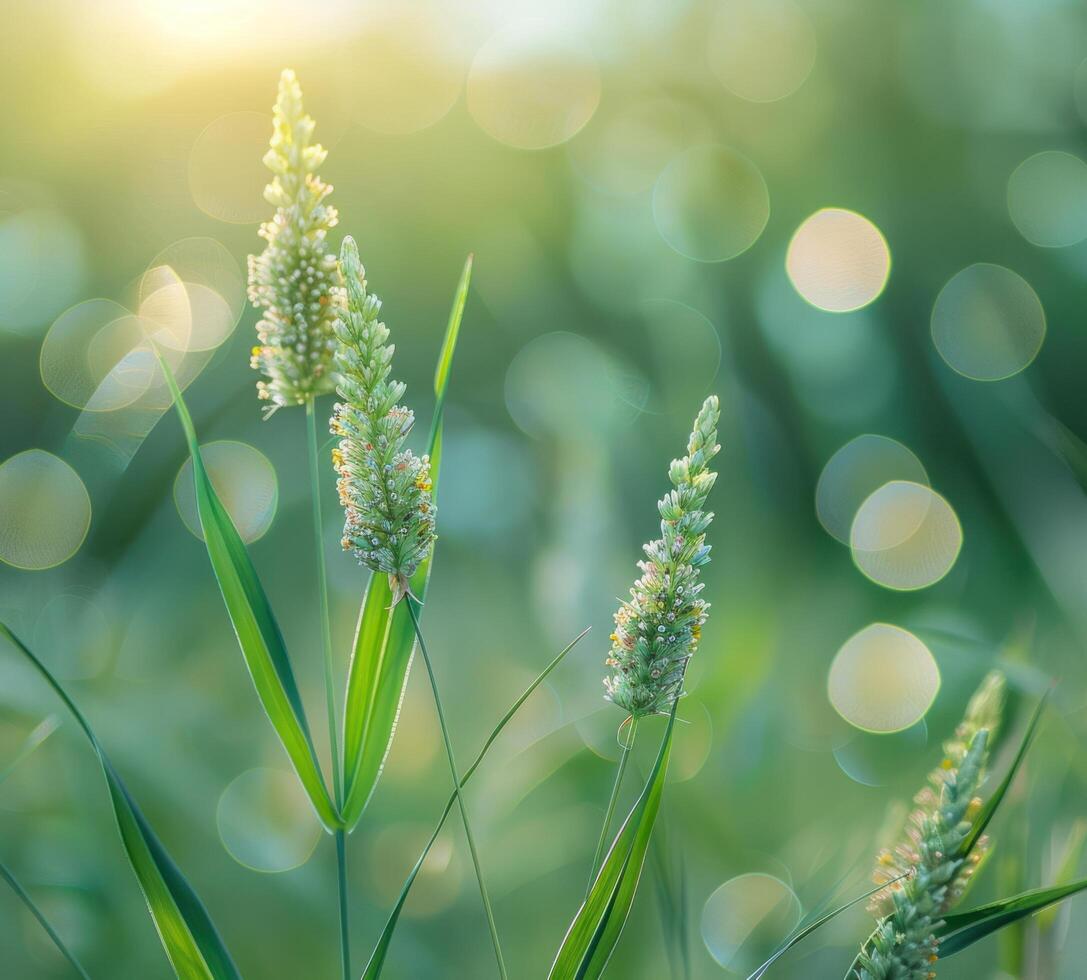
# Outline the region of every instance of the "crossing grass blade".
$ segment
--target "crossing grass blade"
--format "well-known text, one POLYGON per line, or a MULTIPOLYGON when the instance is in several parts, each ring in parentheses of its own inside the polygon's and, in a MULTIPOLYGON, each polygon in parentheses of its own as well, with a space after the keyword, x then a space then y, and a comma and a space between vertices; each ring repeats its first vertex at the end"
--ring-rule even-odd
POLYGON ((5 624, 0 623, 0 634, 25 656, 64 703, 88 739, 98 758, 106 781, 123 846, 138 881, 166 954, 177 975, 188 980, 240 980, 240 976, 203 904, 148 823, 109 760, 85 718, 52 673, 5 624))
MULTIPOLYGON (((1074 879, 1076 870, 1079 866, 1087 839, 1087 820, 1080 818, 1073 824, 1051 884, 1059 886, 1071 883, 1074 879)), ((1038 926, 1044 932, 1052 929, 1057 920, 1057 908, 1052 906, 1038 914, 1038 926)))
POLYGON ((643 791, 619 831, 586 899, 569 927, 549 973, 549 980, 594 980, 602 974, 617 943, 632 906, 662 796, 676 717, 676 704, 672 709, 656 760, 643 791))
POLYGON ((90 980, 89 976, 80 962, 67 946, 42 912, 13 874, 4 864, 0 861, 0 878, 4 879, 16 895, 35 918, 59 951, 83 980, 90 980))
POLYGON ((1087 889, 1087 878, 1063 885, 1038 888, 961 913, 953 913, 945 916, 943 925, 938 931, 940 960, 963 950, 1000 929, 1087 889))
POLYGON ((760 980, 773 964, 790 949, 842 913, 906 876, 901 875, 877 886, 823 914, 815 914, 800 923, 797 927, 756 970, 749 975, 747 980, 760 980))
POLYGON ((50 715, 41 722, 29 733, 20 749, 10 763, 0 769, 0 783, 10 776, 19 766, 26 759, 51 735, 59 728, 60 722, 55 716, 50 715))
MULTIPOLYGON (((414 629, 403 602, 391 611, 392 595, 386 574, 372 574, 361 606, 348 674, 344 718, 344 769, 345 783, 344 822, 349 829, 356 825, 374 791, 392 741, 415 646, 414 629)), ((470 285, 473 258, 468 256, 457 287, 435 373, 434 386, 435 406, 428 443, 433 497, 437 500, 442 444, 442 422, 450 372, 470 285)), ((424 600, 432 565, 432 556, 421 564, 410 582, 413 594, 424 600)))
MULTIPOLYGON (((456 801, 456 791, 449 797, 436 826, 404 883, 400 895, 389 916, 361 980, 376 980, 380 977, 401 912, 416 879, 446 821, 456 801)), ((461 777, 459 787, 464 787, 483 760, 488 750, 526 700, 588 632, 588 628, 583 631, 554 658, 524 691, 494 728, 474 760, 461 777)))
POLYGON ((690 980, 691 968, 688 946, 689 916, 686 866, 681 852, 677 850, 673 859, 667 843, 659 833, 651 845, 650 853, 653 862, 660 919, 666 943, 672 976, 678 980, 690 980))
POLYGON ((1048 696, 1048 691, 1039 702, 1025 732, 1009 770, 982 807, 969 832, 961 843, 957 857, 962 858, 967 857, 983 834, 1003 800, 1023 761, 1039 724, 1048 696))
POLYGON ((197 508, 208 554, 243 655, 262 705, 279 737, 320 820, 329 832, 340 828, 342 823, 323 777, 283 638, 270 604, 243 543, 229 515, 218 498, 204 465, 191 416, 169 366, 159 357, 159 362, 171 391, 192 459, 197 508))

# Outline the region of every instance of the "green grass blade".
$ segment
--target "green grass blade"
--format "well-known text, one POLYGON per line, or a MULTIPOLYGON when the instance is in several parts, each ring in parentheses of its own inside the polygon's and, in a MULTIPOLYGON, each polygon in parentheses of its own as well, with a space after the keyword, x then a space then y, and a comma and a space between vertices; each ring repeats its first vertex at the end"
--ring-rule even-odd
POLYGON ((83 980, 90 980, 89 975, 77 958, 70 950, 29 895, 8 868, 0 861, 0 875, 8 884, 16 895, 36 919, 57 948, 83 980))
MULTIPOLYGON (((1080 817, 1073 825, 1065 845, 1062 856, 1051 884, 1058 886, 1066 885, 1074 880, 1075 873, 1080 863, 1087 839, 1087 821, 1080 817)), ((1051 930, 1057 920, 1057 908, 1051 907, 1038 914, 1038 928, 1044 932, 1051 930)))
MULTIPOLYGON (((415 646, 414 630, 403 602, 390 611, 392 596, 386 575, 375 574, 371 577, 361 606, 348 674, 344 716, 344 766, 345 782, 344 823, 353 829, 373 794, 392 741, 415 646)), ((433 494, 437 499, 442 447, 442 422, 449 377, 471 280, 472 256, 468 257, 457 287, 435 373, 435 408, 428 443, 433 494)), ((432 566, 432 556, 419 566, 411 582, 412 592, 424 600, 432 566)))
MULTIPOLYGON (((403 885, 401 892, 388 918, 361 980, 376 980, 381 974, 400 915, 413 885, 456 801, 456 792, 452 792, 449 797, 435 828, 403 885)), ((494 728, 472 763, 461 777, 459 786, 463 788, 481 763, 490 747, 499 736, 507 724, 533 692, 560 663, 579 641, 589 632, 588 628, 583 631, 554 658, 524 691, 494 728)))
POLYGON ((473 265, 473 255, 468 255, 456 290, 435 372, 434 389, 436 400, 431 430, 431 440, 433 443, 434 434, 439 431, 447 387, 469 289, 473 265))
POLYGON ((88 723, 68 694, 48 669, 5 624, 0 623, 0 633, 28 659, 68 708, 95 750, 105 777, 122 842, 169 960, 179 977, 190 980, 240 980, 240 976, 204 906, 144 817, 111 764, 88 723))
POLYGON ((969 855, 989 824, 1003 800, 1015 777, 1030 745, 1042 715, 1048 695, 1048 691, 1040 701, 1028 725, 1012 763, 1003 779, 982 807, 969 832, 960 846, 957 856, 961 859, 969 855))
POLYGON ((574 918, 559 949, 549 974, 549 980, 594 980, 601 975, 617 943, 631 908, 663 792, 676 715, 674 706, 655 762, 642 793, 618 833, 587 898, 574 918))
POLYGON ((259 698, 291 761, 322 823, 331 831, 343 826, 323 777, 283 638, 267 597, 243 543, 229 515, 219 500, 204 466, 192 419, 169 366, 160 357, 160 364, 171 390, 192 459, 197 508, 208 554, 236 635, 259 698))
MULTIPOLYGON (((759 980, 773 964, 790 949, 840 914, 905 877, 905 874, 877 886, 839 906, 801 925, 753 972, 748 976, 747 980, 759 980)), ((852 966, 849 974, 853 973, 852 966)))
POLYGON ((668 959, 673 977, 682 980, 690 980, 691 969, 687 938, 689 934, 686 867, 681 852, 677 852, 677 858, 671 861, 667 843, 659 833, 651 844, 650 853, 654 868, 654 879, 656 883, 659 915, 668 950, 668 959))
POLYGON ((1006 926, 1087 889, 1087 878, 1064 885, 1039 888, 1008 898, 987 904, 966 912, 946 915, 943 926, 937 932, 939 939, 939 955, 942 959, 961 951, 1000 929, 1006 926))
POLYGON ((0 783, 4 782, 19 765, 24 761, 51 735, 59 728, 59 720, 54 716, 50 715, 37 725, 28 735, 13 760, 0 770, 0 783))

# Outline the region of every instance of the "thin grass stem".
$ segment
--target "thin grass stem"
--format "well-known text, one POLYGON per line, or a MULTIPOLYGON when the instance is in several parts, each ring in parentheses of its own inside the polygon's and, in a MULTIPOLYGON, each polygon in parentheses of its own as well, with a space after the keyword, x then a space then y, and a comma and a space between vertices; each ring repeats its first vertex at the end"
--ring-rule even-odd
POLYGON ((585 896, 587 900, 599 869, 608 837, 609 829, 613 819, 623 779, 636 736, 638 721, 637 717, 631 717, 630 722, 630 730, 627 738, 623 743, 612 790, 591 866, 585 896))
MULTIPOLYGON (((315 404, 315 397, 306 400, 307 441, 314 539, 320 612, 320 618, 333 789, 337 810, 343 811, 343 780, 337 732, 333 658, 326 568, 324 554, 315 404)), ((337 829, 335 833, 339 906, 340 939, 343 980, 351 980, 345 830, 337 829)))
POLYGON ((454 753, 436 678, 414 606, 415 600, 409 595, 405 599, 429 678, 454 786, 470 851, 493 944, 500 976, 504 980, 508 977, 501 949, 496 923, 481 867, 467 806, 460 788, 462 780, 458 774, 454 753))
POLYGON ((79 976, 86 980, 90 980, 89 974, 63 941, 31 898, 12 873, 4 864, 0 861, 0 874, 24 904, 34 916, 60 952, 67 959, 79 976))

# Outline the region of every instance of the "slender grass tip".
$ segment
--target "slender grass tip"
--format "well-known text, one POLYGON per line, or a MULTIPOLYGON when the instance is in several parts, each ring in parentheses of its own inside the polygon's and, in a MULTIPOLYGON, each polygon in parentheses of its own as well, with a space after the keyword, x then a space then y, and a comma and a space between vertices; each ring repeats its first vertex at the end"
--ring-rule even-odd
POLYGON ((604 679, 605 697, 637 718, 651 714, 667 714, 681 693, 686 666, 697 647, 710 606, 701 597, 700 568, 710 560, 710 547, 704 539, 714 514, 702 509, 717 476, 707 465, 718 452, 717 429, 720 411, 716 395, 706 399, 697 416, 688 443, 686 457, 672 461, 668 472, 673 488, 659 502, 661 537, 644 545, 646 559, 637 563, 642 574, 630 590, 631 600, 623 602, 614 616, 615 630, 611 635, 612 647, 606 662, 615 671, 604 679))

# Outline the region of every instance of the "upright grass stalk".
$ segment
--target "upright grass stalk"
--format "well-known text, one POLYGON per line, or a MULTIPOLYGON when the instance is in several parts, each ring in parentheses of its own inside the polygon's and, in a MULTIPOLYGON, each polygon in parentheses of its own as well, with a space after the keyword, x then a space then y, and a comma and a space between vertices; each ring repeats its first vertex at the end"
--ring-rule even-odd
MULTIPOLYGON (((334 672, 326 569, 324 557, 317 439, 315 413, 315 396, 306 399, 307 443, 320 617, 333 790, 337 810, 342 812, 343 800, 343 782, 338 741, 334 687, 334 672)), ((351 979, 345 830, 339 827, 334 832, 336 846, 341 956, 344 980, 351 979)))
POLYGON ((454 752, 435 675, 419 622, 414 599, 409 593, 406 602, 428 675, 439 720, 448 762, 467 840, 476 875, 501 978, 507 980, 507 974, 492 907, 482 871, 467 806, 460 788, 462 781, 456 765, 454 752))
POLYGON ((710 546, 705 544, 705 534, 714 516, 702 509, 717 477, 708 466, 721 447, 716 443, 720 408, 716 396, 708 397, 695 419, 687 445, 687 456, 671 461, 668 476, 674 488, 658 501, 661 537, 642 546, 647 559, 637 563, 642 574, 630 590, 631 600, 622 602, 614 617, 615 629, 611 635, 612 649, 605 663, 615 671, 604 680, 606 699, 629 712, 630 731, 619 758, 615 780, 591 866, 586 893, 587 901, 601 862, 639 720, 647 715, 669 715, 682 694, 686 667, 697 647, 710 605, 699 597, 704 585, 699 580, 700 568, 709 562, 710 546))
POLYGON ((610 828, 614 815, 622 783, 630 755, 633 749, 637 731, 638 718, 631 715, 629 736, 623 743, 612 790, 594 855, 586 888, 586 900, 590 892, 602 859, 610 828))
POLYGON ((0 861, 0 875, 8 884, 36 919, 60 952, 80 976, 86 980, 90 980, 89 974, 53 928, 43 913, 8 868, 0 861))

